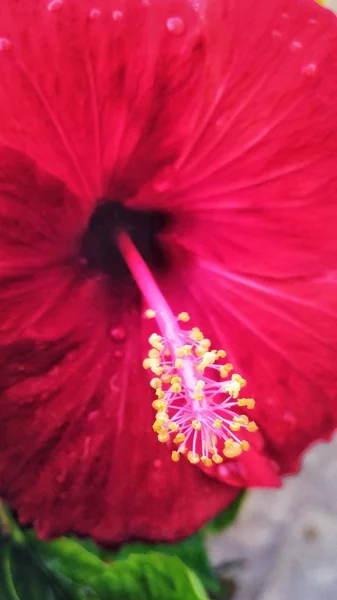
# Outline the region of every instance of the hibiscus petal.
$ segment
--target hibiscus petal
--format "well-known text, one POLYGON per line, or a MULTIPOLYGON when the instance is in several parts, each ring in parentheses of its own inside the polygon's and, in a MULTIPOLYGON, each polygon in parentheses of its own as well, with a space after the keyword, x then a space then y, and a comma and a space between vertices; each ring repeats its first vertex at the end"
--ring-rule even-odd
POLYGON ((129 289, 116 289, 109 277, 91 272, 79 258, 78 241, 83 225, 80 204, 50 176, 42 176, 28 160, 11 151, 3 154, 0 182, 0 253, 3 263, 0 290, 1 337, 0 352, 0 484, 1 496, 17 509, 22 522, 33 522, 42 536, 59 535, 71 530, 84 535, 90 534, 102 542, 111 543, 133 538, 173 540, 190 534, 235 498, 238 490, 212 480, 184 461, 177 465, 171 461, 169 450, 159 444, 152 430, 153 414, 151 393, 142 366, 148 334, 142 319, 139 294, 134 285, 129 289), (140 344, 143 329, 144 344, 140 344))

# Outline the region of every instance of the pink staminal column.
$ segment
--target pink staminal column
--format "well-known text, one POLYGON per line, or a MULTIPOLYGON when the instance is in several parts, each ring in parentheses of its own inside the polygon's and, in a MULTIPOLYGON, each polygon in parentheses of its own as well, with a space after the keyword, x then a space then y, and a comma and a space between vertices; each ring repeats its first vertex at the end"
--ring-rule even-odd
POLYGON ((156 397, 152 407, 157 411, 153 428, 160 442, 174 444, 176 448, 171 453, 172 460, 179 461, 182 454, 193 464, 201 462, 208 467, 223 462, 223 456, 228 459, 237 457, 244 451, 249 450, 249 442, 241 437, 242 429, 249 435, 258 429, 255 422, 249 420, 246 414, 242 414, 242 409, 253 409, 255 403, 252 398, 239 398, 240 391, 247 382, 239 375, 234 373, 229 377, 233 365, 224 362, 227 353, 222 349, 218 350, 211 349, 211 341, 205 337, 198 327, 186 328, 190 318, 187 312, 181 312, 176 318, 154 279, 149 269, 126 232, 120 232, 117 239, 118 246, 138 286, 150 308, 145 313, 145 317, 156 319, 160 332, 151 334, 149 341, 151 348, 142 365, 153 374, 150 384, 155 391, 156 397))

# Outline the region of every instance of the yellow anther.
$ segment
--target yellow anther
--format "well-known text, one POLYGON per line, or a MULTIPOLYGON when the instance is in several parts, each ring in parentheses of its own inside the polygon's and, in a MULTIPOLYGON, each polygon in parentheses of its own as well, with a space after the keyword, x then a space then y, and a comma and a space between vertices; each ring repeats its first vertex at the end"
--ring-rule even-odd
POLYGON ((192 421, 192 427, 196 430, 200 431, 202 427, 202 424, 198 421, 195 419, 193 420, 192 421))
POLYGON ((144 314, 147 319, 151 319, 155 318, 156 314, 156 312, 155 311, 151 309, 147 309, 144 314))
POLYGON ((223 384, 223 391, 228 393, 231 396, 236 399, 238 396, 241 388, 240 384, 236 381, 230 381, 223 384))
POLYGON ((221 464, 223 462, 223 458, 218 454, 213 454, 212 459, 212 461, 216 464, 221 464))
POLYGON ((178 383, 173 383, 171 386, 170 391, 176 393, 178 393, 182 391, 182 388, 180 384, 178 383))
POLYGON ((187 344, 185 345, 184 345, 182 349, 184 354, 184 356, 186 356, 191 355, 192 351, 192 345, 187 344))
POLYGON ((171 459, 175 462, 178 462, 180 460, 180 456, 179 452, 175 451, 172 451, 171 455, 171 459))
POLYGON ((226 378, 230 372, 233 368, 233 365, 230 363, 226 363, 226 364, 221 366, 220 369, 220 375, 222 378, 226 378))
POLYGON ((225 444, 224 444, 226 448, 231 447, 233 445, 234 441, 232 438, 228 438, 225 442, 225 444))
POLYGON ((179 453, 185 455, 187 452, 187 447, 185 446, 181 446, 178 450, 179 453))
POLYGON ((217 358, 225 358, 227 354, 223 349, 221 349, 217 351, 217 358))
POLYGON ((158 333, 152 333, 148 340, 150 344, 151 345, 155 344, 153 343, 161 342, 162 338, 162 336, 157 334, 158 333))
POLYGON ((209 457, 203 456, 201 458, 201 462, 207 467, 211 467, 212 465, 212 461, 209 457))
POLYGON ((161 420, 156 420, 152 426, 154 431, 158 433, 163 432, 167 433, 166 432, 166 430, 162 428, 165 422, 166 421, 161 420))
POLYGON ((205 348, 208 349, 211 345, 211 340, 207 338, 202 338, 204 339, 200 340, 199 345, 201 348, 205 348))
POLYGON ((167 407, 167 403, 162 400, 158 399, 152 402, 152 406, 155 410, 160 411, 165 411, 165 410, 167 407))
POLYGON ((241 443, 241 449, 244 451, 248 451, 250 446, 249 445, 248 441, 244 440, 241 443))
POLYGON ((187 455, 187 457, 188 461, 192 464, 196 464, 200 462, 200 458, 198 454, 191 451, 189 451, 187 455))
POLYGON ((219 429, 222 427, 222 421, 221 419, 217 419, 212 423, 214 424, 212 424, 214 428, 219 429))
POLYGON ((162 399, 166 396, 165 395, 164 391, 160 388, 158 388, 155 392, 155 393, 158 398, 158 399, 162 399))
POLYGON ((238 399, 238 406, 242 407, 246 406, 249 409, 253 409, 255 406, 255 400, 252 398, 242 398, 238 399))
POLYGON ((158 411, 156 414, 156 420, 161 422, 164 423, 168 421, 169 419, 168 414, 164 411, 158 411))
POLYGON ((201 346, 197 346, 195 349, 195 355, 199 358, 205 355, 207 351, 207 348, 202 348, 201 346))
POLYGON ((184 356, 184 352, 183 348, 176 348, 175 350, 175 354, 177 357, 181 357, 184 356))
POLYGON ((161 421, 156 420, 153 424, 152 429, 157 433, 166 433, 165 429, 163 429, 163 422, 161 421))
POLYGON ((231 424, 230 422, 229 428, 234 432, 238 432, 240 430, 241 426, 239 423, 232 422, 231 424))
POLYGON ((242 452, 241 444, 237 442, 233 442, 229 447, 225 445, 225 447, 223 451, 224 456, 228 458, 234 458, 240 455, 242 452))
POLYGON ((198 401, 203 401, 205 397, 204 395, 199 393, 195 393, 193 396, 194 399, 198 401))
POLYGON ((154 367, 151 369, 154 374, 158 376, 162 375, 163 371, 163 368, 161 367, 154 367))
POLYGON ((169 426, 170 431, 175 432, 179 430, 180 428, 178 424, 174 422, 170 422, 168 426, 169 426))
POLYGON ((163 383, 171 383, 171 379, 172 379, 171 375, 166 374, 162 376, 161 379, 163 383))
POLYGON ((245 379, 243 378, 238 374, 233 374, 231 378, 233 382, 234 381, 235 381, 239 383, 240 387, 244 387, 246 384, 247 383, 245 379))
POLYGON ((249 421, 248 417, 245 415, 240 415, 238 416, 234 416, 233 419, 234 422, 239 424, 243 426, 244 426, 248 425, 249 421))
POLYGON ((149 362, 149 368, 153 369, 154 368, 158 368, 160 365, 160 360, 157 358, 149 358, 147 359, 149 362))
POLYGON ((157 349, 153 348, 151 348, 148 353, 148 356, 151 358, 158 358, 160 357, 160 353, 157 349))
POLYGON ((207 352, 203 355, 203 359, 201 365, 201 366, 206 367, 211 364, 214 364, 216 360, 216 354, 215 354, 212 352, 207 352))
POLYGON ((178 433, 173 440, 173 441, 175 444, 179 444, 185 441, 185 435, 182 433, 178 433))
POLYGON ((186 312, 180 312, 178 316, 178 320, 184 322, 188 322, 190 319, 190 317, 188 313, 186 312))
POLYGON ((191 329, 190 337, 191 339, 196 341, 200 341, 204 338, 203 334, 200 330, 199 328, 195 327, 191 329))
POLYGON ((195 388, 196 391, 200 391, 204 389, 205 385, 205 381, 201 380, 198 380, 196 385, 195 388))
POLYGON ((174 375, 170 380, 172 384, 177 383, 181 383, 182 379, 178 375, 174 375))
POLYGON ((257 424, 253 421, 251 421, 247 426, 247 431, 252 432, 254 432, 258 430, 258 428, 257 424))
POLYGON ((156 390, 157 389, 162 387, 162 380, 157 377, 151 379, 150 384, 151 387, 156 390))
POLYGON ((169 434, 167 433, 159 433, 158 437, 158 441, 162 443, 164 443, 168 441, 169 439, 169 434))
POLYGON ((178 368, 182 368, 184 364, 184 362, 182 358, 177 358, 175 361, 175 367, 178 368))
POLYGON ((142 364, 144 369, 149 369, 151 366, 151 362, 149 358, 145 358, 147 359, 144 359, 142 364))

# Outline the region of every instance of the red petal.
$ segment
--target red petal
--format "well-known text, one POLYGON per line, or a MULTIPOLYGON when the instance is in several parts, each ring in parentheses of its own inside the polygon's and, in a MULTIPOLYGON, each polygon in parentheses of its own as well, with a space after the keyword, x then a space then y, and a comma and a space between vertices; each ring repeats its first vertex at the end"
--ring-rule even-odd
MULTIPOLYGON (((286 472, 296 470, 303 449, 315 440, 329 438, 337 423, 337 379, 335 361, 337 350, 337 226, 336 181, 337 153, 336 62, 337 26, 336 16, 311 1, 289 2, 267 2, 263 11, 257 11, 255 1, 239 2, 225 16, 225 23, 233 36, 214 37, 214 44, 223 44, 226 50, 217 53, 227 66, 225 79, 214 88, 212 109, 197 130, 198 134, 177 163, 173 189, 162 194, 160 205, 170 207, 177 215, 177 225, 166 241, 175 257, 177 271, 170 291, 176 310, 181 310, 181 298, 199 326, 204 325, 207 334, 229 350, 232 361, 248 380, 257 405, 254 415, 266 442, 265 452, 286 472), (188 282, 191 298, 177 293, 180 280, 183 287, 188 282)), ((257 482, 255 472, 246 481, 257 482)))
POLYGON ((162 165, 177 155, 177 148, 186 135, 189 125, 179 107, 196 104, 189 91, 197 81, 202 51, 197 35, 199 18, 188 0, 141 2, 137 0, 99 0, 100 16, 92 15, 92 0, 59 0, 48 4, 48 0, 14 0, 0 5, 0 69, 1 84, 0 97, 1 114, 7 117, 1 122, 0 142, 25 154, 36 162, 40 168, 64 181, 91 206, 94 199, 108 193, 118 197, 121 191, 132 193, 162 165))
POLYGON ((132 538, 173 540, 190 534, 235 498, 237 490, 213 481, 183 460, 177 465, 171 461, 169 450, 159 444, 152 430, 153 415, 152 396, 142 365, 147 343, 139 344, 143 323, 140 319, 139 297, 136 288, 116 290, 107 277, 91 274, 78 258, 78 241, 81 228, 81 211, 76 200, 50 177, 44 177, 39 187, 37 170, 15 152, 2 154, 2 167, 8 178, 1 183, 0 254, 2 258, 4 275, 0 287, 1 341, 0 350, 1 388, 0 405, 0 495, 17 508, 22 521, 33 521, 42 536, 58 535, 70 530, 110 543, 132 538))

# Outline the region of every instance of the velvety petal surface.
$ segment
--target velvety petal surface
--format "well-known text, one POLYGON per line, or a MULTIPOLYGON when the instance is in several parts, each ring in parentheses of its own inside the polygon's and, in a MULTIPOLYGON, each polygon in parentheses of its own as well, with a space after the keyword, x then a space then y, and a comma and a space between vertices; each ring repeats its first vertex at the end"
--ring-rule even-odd
MULTIPOLYGON (((336 201, 337 111, 336 107, 337 63, 335 53, 337 39, 335 15, 309 2, 282 2, 270 2, 263 12, 255 11, 255 2, 245 2, 227 15, 228 30, 235 33, 235 39, 220 38, 227 48, 228 66, 224 85, 215 94, 209 118, 181 160, 177 161, 173 189, 164 193, 161 201, 179 211, 180 223, 170 241, 185 251, 187 267, 180 278, 195 301, 195 320, 205 324, 206 333, 224 345, 234 366, 249 380, 249 391, 257 400, 254 415, 266 444, 265 451, 284 473, 296 471, 302 451, 316 439, 327 439, 337 425, 337 372, 335 367, 337 347, 337 205, 336 201)), ((182 262, 177 249, 177 269, 182 262)))
POLYGON ((0 402, 0 494, 18 510, 22 521, 33 521, 42 535, 56 535, 71 529, 109 543, 131 538, 174 539, 189 534, 233 499, 241 485, 278 485, 278 472, 293 471, 304 448, 315 439, 328 436, 336 425, 336 237, 336 56, 336 18, 310 0, 258 2, 251 0, 168 1, 100 0, 94 8, 88 0, 13 1, 0 4, 0 112, 5 116, 0 125, 0 262, 1 393, 0 402), (100 196, 123 200, 137 208, 161 207, 174 216, 173 225, 161 242, 171 259, 171 271, 158 280, 174 311, 189 310, 193 320, 218 345, 224 346, 236 367, 249 381, 249 389, 257 398, 255 417, 260 427, 251 452, 214 472, 227 486, 184 461, 171 463, 169 449, 159 444, 152 430, 151 392, 141 366, 149 330, 140 317, 141 303, 136 287, 89 271, 80 256, 78 243, 100 196))

